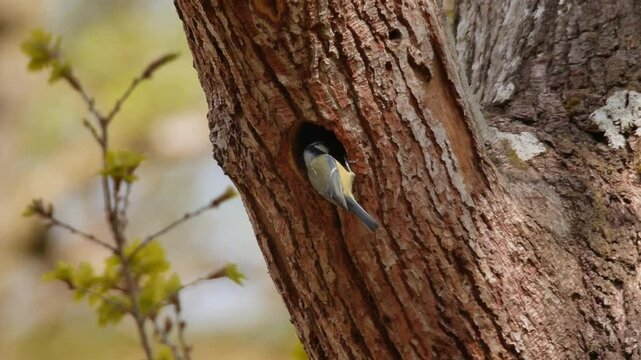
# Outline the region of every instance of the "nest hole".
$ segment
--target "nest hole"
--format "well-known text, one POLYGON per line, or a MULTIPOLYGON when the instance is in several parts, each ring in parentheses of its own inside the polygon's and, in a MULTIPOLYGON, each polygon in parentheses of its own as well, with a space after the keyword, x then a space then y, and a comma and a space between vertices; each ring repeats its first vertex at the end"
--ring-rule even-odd
POLYGON ((388 33, 388 38, 393 41, 396 41, 401 40, 402 36, 402 34, 400 30, 396 28, 392 28, 388 33))
POLYGON ((331 155, 345 165, 346 151, 344 147, 333 132, 325 127, 306 122, 304 122, 295 129, 293 133, 291 151, 292 149, 292 156, 295 160, 297 166, 301 171, 305 172, 305 166, 303 157, 303 153, 306 147, 311 144, 317 142, 323 142, 329 149, 331 155))

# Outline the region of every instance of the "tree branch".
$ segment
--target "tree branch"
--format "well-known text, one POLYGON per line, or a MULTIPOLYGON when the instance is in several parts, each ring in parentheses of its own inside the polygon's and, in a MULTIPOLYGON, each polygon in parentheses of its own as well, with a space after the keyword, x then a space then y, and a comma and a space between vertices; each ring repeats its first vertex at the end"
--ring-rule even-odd
POLYGON ((92 136, 96 141, 99 145, 102 145, 101 141, 102 141, 98 133, 98 130, 85 118, 84 117, 82 124, 88 129, 92 136))
POLYGON ((94 235, 80 230, 56 218, 53 215, 39 214, 38 215, 46 219, 50 222, 51 226, 56 226, 64 229, 75 235, 78 235, 82 237, 87 240, 97 244, 113 252, 117 251, 115 247, 101 240, 94 235))
MULTIPOLYGON (((149 318, 154 324, 154 320, 142 312, 139 300, 140 284, 133 272, 129 257, 125 255, 127 240, 125 229, 127 225, 127 212, 131 187, 128 181, 125 190, 120 189, 120 180, 102 172, 101 179, 105 215, 114 240, 115 245, 111 245, 58 219, 53 216, 53 208, 50 204, 46 207, 40 199, 35 199, 22 215, 27 216, 36 214, 48 220, 51 226, 58 226, 110 250, 119 258, 126 285, 121 291, 131 300, 131 308, 126 311, 134 317, 141 342, 148 360, 154 359, 154 352, 146 328, 146 322, 149 318)), ((73 73, 69 64, 62 60, 58 51, 59 41, 51 48, 50 44, 51 36, 43 32, 34 32, 33 38, 23 43, 23 49, 31 58, 30 67, 36 69, 47 67, 51 68, 50 82, 62 78, 77 93, 82 97, 90 113, 95 119, 97 124, 85 118, 82 123, 89 131, 100 147, 103 169, 107 168, 107 156, 109 152, 109 125, 138 85, 145 80, 150 79, 157 70, 177 57, 176 53, 166 54, 149 63, 138 77, 134 78, 122 95, 118 98, 110 112, 105 116, 97 109, 94 98, 85 90, 80 81, 73 73)), ((88 289, 78 289, 81 291, 97 295, 115 305, 122 306, 103 296, 88 289)), ((213 207, 217 205, 212 203, 208 207, 213 207)))
MULTIPOLYGON (((163 328, 160 327, 157 322, 157 319, 153 319, 152 322, 154 328, 154 332, 156 335, 160 343, 170 348, 175 359, 178 360, 184 360, 180 353, 177 346, 172 343, 169 338, 169 333, 167 323, 165 323, 165 327, 163 328)), ((168 317, 165 319, 170 321, 168 317)))
POLYGON ((225 192, 214 199, 208 204, 190 212, 185 213, 181 218, 177 219, 161 229, 146 237, 140 245, 134 250, 130 256, 132 258, 144 247, 150 243, 153 240, 165 234, 174 228, 195 217, 196 217, 209 210, 217 207, 224 202, 236 196, 236 193, 230 186, 225 192))
POLYGON ((125 193, 123 197, 122 198, 122 205, 120 209, 120 219, 122 228, 124 232, 124 230, 128 224, 127 213, 130 201, 129 201, 131 193, 132 184, 126 181, 125 186, 125 193))
POLYGON ((105 119, 108 124, 120 110, 124 102, 128 99, 131 94, 140 83, 143 79, 140 77, 136 77, 130 84, 129 86, 121 96, 116 102, 114 106, 105 119))
POLYGON ((177 335, 178 343, 184 358, 184 360, 190 360, 191 358, 190 354, 191 350, 191 346, 187 344, 184 333, 186 326, 186 322, 182 319, 181 312, 181 306, 179 296, 180 295, 176 294, 174 303, 174 308, 175 320, 177 328, 177 335))
POLYGON ((98 122, 104 122, 104 118, 95 106, 95 102, 94 98, 87 93, 77 77, 70 72, 62 76, 67 82, 76 92, 80 94, 87 106, 90 113, 95 117, 98 122))
POLYGON ((90 289, 85 288, 71 287, 72 290, 77 290, 93 295, 100 297, 102 300, 111 304, 114 306, 119 308, 127 313, 131 314, 132 313, 131 308, 119 302, 109 298, 97 292, 90 289))
POLYGON ((133 79, 129 86, 117 101, 114 105, 112 109, 106 117, 104 122, 109 123, 120 110, 123 104, 137 87, 140 83, 151 78, 154 72, 162 66, 175 59, 179 55, 176 53, 170 53, 160 57, 148 64, 141 74, 141 75, 133 79))

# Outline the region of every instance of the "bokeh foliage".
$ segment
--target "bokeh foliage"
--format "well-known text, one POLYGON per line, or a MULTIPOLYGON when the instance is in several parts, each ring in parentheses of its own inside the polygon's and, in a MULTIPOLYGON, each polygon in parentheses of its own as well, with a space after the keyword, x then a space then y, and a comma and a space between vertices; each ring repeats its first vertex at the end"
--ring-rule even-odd
POLYGON ((184 331, 187 323, 181 318, 180 290, 203 281, 226 277, 240 285, 244 277, 235 264, 228 264, 221 269, 188 284, 182 284, 177 274, 171 271, 162 246, 155 240, 180 224, 235 197, 235 191, 229 189, 203 207, 185 215, 144 239, 130 238, 125 233, 129 223, 128 208, 132 184, 139 179, 136 172, 145 157, 132 150, 113 151, 110 146, 110 126, 130 96, 141 83, 152 78, 159 69, 177 58, 176 54, 168 54, 151 61, 117 99, 109 112, 102 112, 97 107, 95 101, 75 75, 72 67, 61 54, 61 40, 42 30, 34 30, 22 44, 22 50, 29 58, 29 71, 48 71, 50 84, 62 80, 84 101, 90 115, 82 121, 100 149, 103 169, 99 172, 103 194, 105 216, 112 235, 111 241, 107 242, 56 217, 53 206, 40 199, 34 199, 23 212, 23 216, 36 216, 47 222, 48 226, 62 228, 110 251, 111 255, 106 258, 103 272, 98 274, 88 262, 81 262, 77 267, 65 262, 59 262, 54 269, 44 275, 44 280, 57 280, 66 284, 73 292, 76 300, 86 299, 95 311, 100 325, 117 324, 127 315, 135 320, 141 345, 148 360, 190 360, 192 348, 186 342, 184 331), (173 308, 173 315, 160 316, 173 308))

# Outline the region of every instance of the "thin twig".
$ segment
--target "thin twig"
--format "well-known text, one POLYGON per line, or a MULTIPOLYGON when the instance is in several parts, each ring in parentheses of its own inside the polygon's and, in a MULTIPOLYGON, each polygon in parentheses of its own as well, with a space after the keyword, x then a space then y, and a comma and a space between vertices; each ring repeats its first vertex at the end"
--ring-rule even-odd
POLYGON ((136 77, 130 84, 129 86, 117 101, 114 105, 112 109, 109 113, 105 118, 105 123, 109 123, 120 110, 123 104, 129 97, 135 88, 145 79, 141 77, 136 77))
MULTIPOLYGON (((139 291, 138 284, 133 275, 129 259, 124 252, 126 238, 120 225, 117 210, 112 204, 112 197, 116 202, 116 199, 109 184, 109 179, 107 175, 103 173, 101 180, 107 220, 116 244, 116 248, 115 252, 121 262, 126 285, 127 294, 130 298, 132 303, 131 314, 135 321, 142 347, 148 360, 154 360, 154 352, 149 339, 145 326, 146 317, 142 313, 139 303, 139 291)), ((103 168, 106 168, 109 145, 108 127, 109 123, 96 111, 95 113, 99 121, 100 127, 100 142, 103 168)), ((89 101, 90 111, 96 109, 92 105, 94 101, 89 101)))
POLYGON ((151 79, 152 75, 162 66, 174 60, 179 55, 176 53, 170 53, 162 56, 149 63, 139 76, 133 79, 129 86, 121 96, 115 103, 112 109, 104 119, 105 123, 110 123, 111 121, 120 110, 123 104, 142 81, 151 79))
POLYGON ((163 228, 157 231, 146 237, 140 247, 144 246, 154 239, 159 237, 165 234, 174 228, 191 219, 198 216, 208 210, 213 208, 212 204, 208 204, 193 211, 185 213, 181 218, 177 219, 163 228))
POLYGON ((172 295, 168 296, 169 299, 173 296, 177 296, 179 292, 187 288, 193 287, 205 281, 212 280, 213 280, 208 274, 207 276, 203 276, 181 285, 179 289, 175 291, 172 295))
MULTIPOLYGON (((103 164, 103 169, 106 165, 106 157, 108 149, 108 133, 107 122, 102 114, 96 108, 94 99, 87 93, 77 77, 73 73, 69 73, 64 76, 64 78, 67 82, 76 92, 80 94, 87 106, 89 111, 96 119, 100 126, 100 132, 85 118, 83 122, 83 125, 88 128, 95 140, 97 141, 101 148, 103 164)), ((109 187, 109 183, 107 175, 102 175, 101 178, 106 213, 108 218, 112 215, 111 197, 109 187)))
POLYGON ((123 232, 128 225, 128 221, 127 214, 130 201, 129 202, 131 192, 132 184, 128 182, 126 182, 125 187, 125 192, 124 196, 122 200, 123 203, 120 210, 120 219, 123 232))
POLYGON ((157 304, 154 311, 158 311, 166 306, 171 304, 175 304, 174 305, 179 312, 180 310, 180 303, 179 296, 180 292, 185 289, 190 288, 199 284, 205 281, 214 280, 208 275, 193 280, 188 283, 182 284, 179 288, 172 292, 167 295, 164 300, 157 304))
POLYGON ((131 190, 131 183, 127 182, 124 182, 124 191, 122 191, 122 184, 114 186, 113 192, 115 192, 114 197, 114 206, 113 211, 117 214, 118 220, 118 226, 120 227, 120 231, 124 232, 128 222, 126 213, 129 202, 128 198, 129 198, 131 190))
MULTIPOLYGON (((141 311, 139 301, 139 285, 132 271, 130 261, 131 257, 125 255, 126 236, 124 232, 126 225, 126 213, 129 202, 130 186, 126 188, 124 198, 119 197, 120 190, 111 187, 108 175, 102 173, 101 184, 103 195, 105 214, 115 242, 115 247, 108 244, 91 235, 78 230, 73 227, 54 218, 51 210, 42 211, 40 215, 49 219, 53 225, 62 227, 75 234, 81 235, 87 239, 109 249, 115 253, 121 261, 122 269, 126 284, 125 293, 131 300, 131 308, 127 311, 134 317, 141 342, 148 360, 152 360, 154 356, 150 340, 145 327, 147 318, 141 311)), ((129 97, 136 87, 143 81, 149 79, 158 68, 176 58, 177 54, 167 54, 153 61, 147 66, 139 77, 134 78, 130 85, 116 102, 106 118, 97 108, 94 99, 84 89, 78 78, 73 73, 69 72, 63 75, 68 84, 82 97, 87 106, 89 111, 95 118, 100 128, 97 128, 84 118, 83 124, 90 132, 101 148, 103 168, 106 168, 109 145, 108 127, 110 123, 120 110, 123 104, 129 97)), ((189 218, 217 205, 213 202, 206 207, 165 229, 161 233, 165 232, 189 218)), ((134 253, 142 247, 136 249, 134 253)))
MULTIPOLYGON (((130 258, 125 255, 125 250, 126 238, 120 225, 120 222, 118 218, 117 209, 111 206, 110 199, 115 196, 108 184, 107 177, 103 175, 103 192, 104 190, 108 222, 116 243, 116 254, 120 260, 122 265, 122 269, 126 284, 127 295, 131 298, 132 304, 132 309, 131 314, 134 318, 139 335, 140 341, 148 360, 154 359, 154 352, 150 342, 149 337, 145 328, 146 317, 142 312, 139 302, 139 285, 134 277, 130 262, 130 258)), ((101 123, 104 130, 103 137, 105 146, 103 153, 103 161, 106 165, 106 149, 107 143, 106 123, 101 123)))
POLYGON ((102 141, 98 133, 98 130, 85 118, 84 118, 82 123, 90 132, 92 136, 96 141, 99 145, 102 145, 102 141))
POLYGON ((153 350, 149 338, 145 329, 145 324, 146 318, 141 311, 139 303, 139 291, 137 282, 134 278, 128 258, 124 253, 124 240, 123 242, 119 242, 117 254, 121 261, 127 287, 128 294, 132 301, 132 311, 131 313, 134 318, 141 342, 148 360, 154 359, 153 350))
POLYGON ((57 226, 62 228, 68 231, 73 234, 78 235, 89 241, 93 242, 111 251, 111 252, 115 252, 116 248, 93 235, 80 230, 58 219, 51 215, 48 216, 43 214, 39 214, 48 220, 52 226, 57 226))
MULTIPOLYGON (((126 310, 135 320, 141 344, 144 349, 147 360, 154 360, 154 352, 146 326, 149 319, 155 327, 155 320, 147 314, 142 312, 139 299, 141 285, 132 268, 131 258, 125 255, 127 240, 125 232, 131 187, 128 182, 124 190, 120 190, 120 182, 103 172, 101 178, 105 214, 115 245, 111 245, 58 219, 53 216, 53 208, 50 204, 46 207, 41 200, 35 200, 25 211, 24 215, 28 216, 36 214, 49 221, 51 226, 58 226, 112 251, 119 258, 121 265, 121 273, 125 281, 125 285, 122 289, 118 288, 131 303, 130 307, 124 306, 120 303, 90 289, 76 289, 85 293, 95 295, 112 304, 126 310)), ((116 102, 106 117, 98 109, 94 99, 85 89, 78 78, 74 75, 68 65, 64 65, 62 75, 51 73, 57 77, 61 76, 72 89, 82 97, 90 114, 89 118, 94 117, 96 122, 83 119, 83 124, 89 131, 100 147, 103 169, 107 168, 107 157, 109 150, 109 125, 133 92, 140 83, 151 78, 155 71, 176 58, 176 53, 164 55, 149 63, 139 76, 135 78, 116 102)), ((191 215, 187 216, 183 221, 218 204, 213 203, 191 215)), ((177 345, 171 347, 175 355, 180 355, 177 345)), ((63 62, 57 53, 53 55, 53 60, 63 62)), ((182 220, 163 230, 165 232, 182 222, 182 220)), ((162 341, 168 342, 167 330, 162 341)))
POLYGON ((172 344, 169 338, 168 332, 161 328, 157 322, 156 320, 152 320, 153 328, 154 326, 154 331, 157 335, 158 341, 162 344, 170 348, 175 359, 177 360, 181 360, 183 359, 176 345, 172 344))
POLYGON ((160 309, 164 307, 173 303, 179 310, 180 308, 179 303, 179 299, 178 297, 181 291, 185 290, 185 289, 193 287, 203 282, 211 280, 215 280, 216 278, 211 277, 211 274, 197 278, 187 283, 183 284, 177 289, 167 295, 165 299, 158 305, 157 309, 160 309))
POLYGON ((113 190, 112 188, 113 196, 113 209, 114 213, 120 216, 120 205, 122 198, 120 194, 120 182, 114 182, 112 178, 113 190))
POLYGON ((175 220, 163 228, 146 237, 140 245, 134 250, 130 256, 132 258, 143 248, 153 240, 165 234, 174 228, 195 217, 200 215, 208 210, 218 207, 220 204, 237 195, 230 187, 229 189, 206 205, 203 206, 193 211, 185 213, 181 218, 175 220))
POLYGON ((84 288, 82 288, 72 287, 73 290, 77 290, 82 291, 86 293, 100 297, 101 299, 126 312, 130 314, 131 314, 131 309, 127 306, 119 302, 109 298, 97 292, 90 289, 84 288))
POLYGON ((183 355, 184 360, 191 360, 190 354, 192 348, 187 344, 184 333, 186 325, 186 322, 182 319, 181 312, 181 308, 180 301, 176 293, 176 299, 174 303, 174 308, 175 320, 177 328, 176 333, 177 331, 177 337, 179 346, 181 351, 183 355))
MULTIPOLYGON (((101 184, 103 191, 103 198, 105 205, 105 210, 107 217, 108 223, 111 224, 112 220, 111 218, 112 212, 111 191, 109 185, 109 180, 108 175, 102 173, 101 178, 101 184)), ((108 138, 107 127, 105 122, 101 122, 101 144, 103 169, 107 168, 108 138)), ((117 241, 119 238, 114 235, 117 241)))
POLYGON ((64 76, 64 78, 67 82, 76 92, 80 94, 87 106, 90 113, 100 122, 104 122, 104 118, 97 108, 96 108, 94 99, 87 93, 77 77, 73 73, 69 73, 64 76))

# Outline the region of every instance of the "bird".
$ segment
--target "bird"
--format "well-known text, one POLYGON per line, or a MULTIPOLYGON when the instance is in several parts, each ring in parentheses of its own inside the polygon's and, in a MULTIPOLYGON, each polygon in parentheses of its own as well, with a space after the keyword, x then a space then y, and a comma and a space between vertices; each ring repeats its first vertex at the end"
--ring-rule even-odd
POLYGON ((355 199, 352 191, 355 175, 349 168, 347 161, 345 162, 347 169, 335 158, 331 154, 328 146, 322 142, 313 142, 305 147, 303 154, 305 164, 308 178, 315 190, 319 192, 322 196, 335 205, 348 210, 355 214, 368 229, 373 232, 379 227, 378 223, 355 199))

